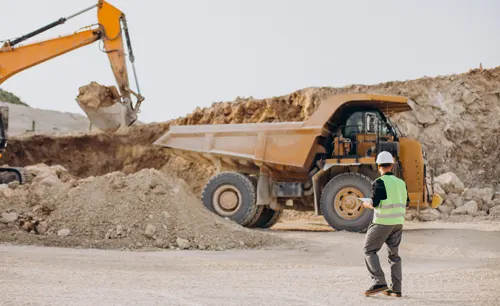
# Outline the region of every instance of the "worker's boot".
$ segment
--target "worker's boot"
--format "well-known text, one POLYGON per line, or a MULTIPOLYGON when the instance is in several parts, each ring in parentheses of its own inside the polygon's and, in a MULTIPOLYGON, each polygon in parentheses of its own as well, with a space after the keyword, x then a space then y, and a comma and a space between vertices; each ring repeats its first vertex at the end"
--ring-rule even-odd
POLYGON ((386 284, 382 285, 375 285, 371 286, 368 290, 365 291, 365 296, 368 296, 376 294, 385 290, 388 290, 388 288, 386 284))
POLYGON ((401 297, 402 295, 402 293, 401 292, 397 292, 390 290, 392 289, 388 289, 384 291, 383 290, 383 294, 387 296, 397 297, 401 297))

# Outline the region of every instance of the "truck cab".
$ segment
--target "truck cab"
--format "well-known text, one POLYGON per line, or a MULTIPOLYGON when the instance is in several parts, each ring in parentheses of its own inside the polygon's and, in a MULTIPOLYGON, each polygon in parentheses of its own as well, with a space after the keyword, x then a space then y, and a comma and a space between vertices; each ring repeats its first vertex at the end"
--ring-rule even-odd
POLYGON ((395 156, 399 154, 398 139, 401 134, 393 124, 378 109, 368 108, 355 108, 346 112, 345 119, 334 126, 334 130, 333 137, 334 141, 332 155, 337 158, 352 157, 373 157, 377 151, 388 151, 395 156))

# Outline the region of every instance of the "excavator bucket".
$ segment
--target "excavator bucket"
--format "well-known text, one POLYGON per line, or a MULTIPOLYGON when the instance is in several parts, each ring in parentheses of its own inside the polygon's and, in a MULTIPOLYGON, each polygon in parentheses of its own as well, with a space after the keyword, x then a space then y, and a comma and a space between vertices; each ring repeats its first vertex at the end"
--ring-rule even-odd
POLYGON ((97 127, 100 131, 111 133, 116 131, 122 127, 132 125, 137 118, 137 114, 132 108, 131 103, 123 103, 119 94, 115 86, 102 86, 95 82, 91 82, 90 84, 79 88, 79 94, 76 99, 77 102, 82 109, 86 114, 93 126, 97 127))

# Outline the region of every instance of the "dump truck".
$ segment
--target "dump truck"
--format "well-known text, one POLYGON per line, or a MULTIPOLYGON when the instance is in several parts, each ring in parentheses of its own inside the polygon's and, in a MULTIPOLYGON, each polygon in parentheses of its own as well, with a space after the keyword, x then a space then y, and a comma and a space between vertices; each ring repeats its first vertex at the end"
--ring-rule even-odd
POLYGON ((433 192, 432 174, 429 168, 426 155, 418 141, 405 136, 389 118, 393 114, 413 110, 406 97, 372 94, 343 94, 330 97, 321 103, 315 112, 304 122, 198 125, 173 126, 154 143, 189 161, 214 166, 218 172, 206 184, 202 192, 201 201, 206 208, 219 216, 230 219, 245 227, 256 228, 269 228, 277 222, 284 209, 294 209, 302 211, 312 211, 323 216, 331 227, 337 230, 364 232, 369 225, 373 215, 373 210, 365 209, 358 198, 372 197, 372 183, 379 175, 375 161, 378 152, 389 151, 395 158, 395 175, 406 182, 411 203, 409 208, 437 208, 442 202, 441 197, 433 192))

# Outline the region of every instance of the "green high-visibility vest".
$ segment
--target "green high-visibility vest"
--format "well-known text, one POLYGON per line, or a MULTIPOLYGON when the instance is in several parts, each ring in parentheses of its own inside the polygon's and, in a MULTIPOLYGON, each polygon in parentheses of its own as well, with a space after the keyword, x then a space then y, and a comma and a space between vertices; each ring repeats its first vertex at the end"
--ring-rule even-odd
POLYGON ((381 200, 378 207, 374 208, 373 223, 385 225, 393 225, 404 224, 406 208, 407 195, 407 191, 405 182, 393 175, 384 175, 376 179, 379 179, 383 181, 385 186, 387 196, 387 200, 381 200))

